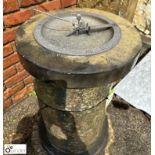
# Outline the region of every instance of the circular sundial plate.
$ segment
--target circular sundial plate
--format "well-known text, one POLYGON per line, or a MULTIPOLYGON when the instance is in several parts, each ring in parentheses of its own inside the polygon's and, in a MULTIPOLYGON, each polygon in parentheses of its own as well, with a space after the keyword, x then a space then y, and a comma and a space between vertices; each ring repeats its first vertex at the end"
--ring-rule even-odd
POLYGON ((37 24, 37 25, 34 30, 34 36, 37 42, 42 46, 52 52, 68 55, 82 56, 99 54, 100 53, 105 52, 111 49, 117 45, 121 37, 121 31, 118 25, 111 20, 103 16, 102 16, 95 14, 83 12, 76 11, 73 13, 69 12, 65 13, 58 13, 54 16, 57 16, 66 20, 68 20, 72 22, 76 22, 77 21, 76 16, 79 12, 83 18, 81 19, 91 27, 100 26, 104 26, 108 24, 114 25, 112 27, 105 30, 96 31, 94 32, 90 32, 90 34, 83 33, 78 35, 74 34, 70 36, 66 36, 73 31, 73 27, 72 23, 63 21, 50 16, 47 17, 37 24))

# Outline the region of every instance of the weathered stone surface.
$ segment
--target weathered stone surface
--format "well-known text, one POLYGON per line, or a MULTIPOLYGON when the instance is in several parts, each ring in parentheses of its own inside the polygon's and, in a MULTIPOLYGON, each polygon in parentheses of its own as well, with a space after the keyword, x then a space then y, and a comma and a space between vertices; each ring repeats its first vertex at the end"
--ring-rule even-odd
POLYGON ((118 14, 119 10, 119 6, 122 2, 119 0, 110 1, 108 0, 79 0, 78 3, 78 7, 83 8, 95 8, 111 12, 117 14, 118 14))
MULTIPOLYGON (((95 145, 102 146, 104 141, 104 145, 108 135, 107 130, 107 123, 105 105, 105 97, 108 91, 109 83, 118 80, 128 73, 139 53, 139 49, 141 48, 141 40, 140 36, 132 25, 126 20, 108 12, 90 9, 69 9, 64 12, 73 13, 83 11, 87 13, 92 13, 107 17, 119 25, 121 32, 121 38, 118 45, 106 52, 102 52, 99 54, 87 56, 81 55, 83 56, 59 54, 53 51, 49 51, 38 44, 33 35, 33 31, 37 23, 41 20, 45 18, 45 15, 38 15, 34 17, 20 28, 17 33, 16 42, 18 52, 25 67, 29 72, 39 80, 45 81, 43 82, 37 82, 36 90, 38 97, 44 125, 40 125, 40 135, 44 145, 48 151, 48 145, 45 146, 44 140, 49 140, 49 145, 52 144, 56 149, 56 155, 62 154, 67 155, 77 154, 84 155, 101 155, 104 148, 90 151, 95 145), (57 153, 59 149, 62 153, 57 153), (43 129, 45 123, 45 129, 43 129)), ((57 12, 51 12, 54 16, 57 12)))
MULTIPOLYGON (((103 126, 105 122, 105 99, 108 93, 109 88, 110 84, 104 85, 97 87, 91 88, 75 89, 67 88, 64 82, 58 81, 41 81, 37 79, 35 81, 35 87, 39 102, 40 108, 41 113, 47 130, 50 143, 57 148, 64 151, 69 152, 76 153, 80 151, 83 152, 88 150, 93 147, 100 137, 103 130, 103 126)), ((101 142, 107 141, 106 135, 101 142)), ((106 126, 104 130, 107 130, 106 126)))
MULTIPOLYGON (((40 109, 47 131, 49 135, 49 140, 52 144, 58 148, 67 152, 73 152, 73 153, 81 151, 82 152, 90 149, 96 142, 101 135, 101 132, 103 132, 103 126, 105 122, 105 113, 106 115, 105 106, 105 97, 108 95, 109 85, 105 86, 95 87, 97 88, 73 89, 69 89, 64 86, 62 82, 53 82, 55 81, 45 82, 36 80, 36 87, 35 85, 37 95, 39 100, 40 109)), ((103 141, 107 140, 106 135, 103 141)))
MULTIPOLYGON (((103 52, 100 54, 88 56, 77 56, 63 55, 48 51, 39 45, 34 38, 32 30, 33 30, 38 22, 46 17, 46 15, 39 15, 35 16, 21 27, 19 28, 17 33, 16 40, 17 50, 21 56, 21 60, 22 60, 25 67, 32 75, 42 80, 63 80, 67 82, 67 86, 71 88, 77 88, 92 87, 117 80, 118 80, 126 75, 130 69, 134 60, 139 52, 142 44, 141 39, 139 34, 130 22, 120 17, 113 14, 107 12, 94 9, 84 9, 85 13, 94 13, 100 15, 106 16, 117 24, 118 24, 121 30, 121 39, 117 45, 113 48, 107 52, 103 52)), ((83 9, 69 9, 68 12, 82 11, 83 9)), ((51 14, 55 14, 58 12, 51 12, 51 14)))
POLYGON ((105 117, 105 103, 103 102, 96 107, 92 109, 81 112, 71 112, 54 110, 54 109, 48 107, 43 109, 42 112, 43 119, 45 123, 47 130, 49 133, 51 137, 51 143, 55 146, 59 148, 68 152, 79 152, 79 150, 84 151, 90 148, 91 145, 96 142, 99 137, 101 134, 102 129, 105 117))
POLYGON ((110 84, 106 86, 102 85, 102 86, 92 88, 74 89, 67 89, 65 84, 63 82, 49 81, 48 82, 40 81, 36 79, 35 82, 36 90, 38 98, 41 102, 53 108, 58 110, 69 111, 81 111, 93 108, 94 107, 97 105, 107 97, 109 90, 110 84))
POLYGON ((78 2, 78 6, 82 8, 86 7, 87 8, 95 8, 100 9, 111 12, 126 18, 127 19, 129 19, 137 28, 138 29, 143 32, 147 35, 150 35, 151 33, 151 0, 137 0, 133 1, 129 0, 108 0, 79 0, 78 2))
POLYGON ((133 0, 135 1, 131 0, 79 0, 78 2, 78 6, 81 8, 94 8, 102 10, 111 12, 125 18, 126 19, 128 19, 130 21, 134 20, 133 19, 134 14, 138 0, 133 0))
POLYGON ((31 140, 34 151, 34 153, 32 154, 29 155, 48 155, 48 154, 44 148, 43 148, 39 134, 39 128, 37 123, 35 123, 33 127, 33 130, 31 140))
POLYGON ((150 35, 151 33, 151 0, 139 0, 137 6, 135 13, 135 14, 134 18, 133 23, 137 28, 138 29, 143 32, 147 35, 150 35))
MULTIPOLYGON (((107 147, 105 155, 150 155, 151 139, 150 141, 151 133, 151 124, 147 117, 140 111, 136 109, 131 107, 127 108, 128 106, 129 105, 124 106, 123 107, 119 100, 116 107, 116 102, 114 105, 110 105, 108 110, 109 116, 111 120, 112 130, 110 129, 109 133, 111 133, 109 146, 107 147)), ((20 140, 24 142, 23 143, 27 144, 27 146, 28 150, 27 155, 47 155, 47 154, 43 147, 42 147, 38 131, 39 131, 38 127, 36 124, 32 127, 33 124, 31 124, 32 120, 37 123, 37 119, 33 120, 35 115, 38 110, 38 102, 36 97, 30 97, 28 98, 22 102, 14 106, 4 113, 4 144, 11 143, 12 143, 12 138, 9 136, 14 135, 14 134, 17 130, 18 126, 22 126, 18 131, 18 133, 22 133, 25 131, 27 134, 28 139, 24 137, 21 137, 25 140, 20 140), (33 117, 28 121, 30 122, 25 121, 29 124, 22 123, 24 122, 20 119, 27 120, 24 118, 29 118, 27 117, 33 117), (33 132, 29 132, 28 131, 33 128, 33 132), (31 138, 31 133, 32 133, 32 137, 31 138), (34 149, 35 153, 33 151, 34 149), (39 150, 39 152, 36 151, 39 150)))
MULTIPOLYGON (((114 101, 108 108, 108 119, 110 124, 108 129, 110 134, 109 137, 105 152, 100 155, 150 155, 151 153, 151 125, 150 120, 140 111, 128 105, 122 101, 123 102, 119 101, 114 101)), ((41 144, 39 143, 33 147, 35 147, 35 153, 38 148, 39 147, 41 151, 42 150, 39 154, 38 152, 37 155, 42 155, 41 152, 45 153, 44 155, 46 155, 45 150, 43 149, 41 144)), ((37 142, 40 141, 37 127, 34 131, 36 133, 34 137, 35 137, 37 142)))

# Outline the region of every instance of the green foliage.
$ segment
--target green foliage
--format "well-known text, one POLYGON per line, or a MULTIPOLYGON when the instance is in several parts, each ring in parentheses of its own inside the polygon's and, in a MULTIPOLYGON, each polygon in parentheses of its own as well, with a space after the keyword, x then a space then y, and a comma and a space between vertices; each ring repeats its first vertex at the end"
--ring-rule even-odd
POLYGON ((32 96, 37 96, 35 91, 32 91, 27 95, 32 96))

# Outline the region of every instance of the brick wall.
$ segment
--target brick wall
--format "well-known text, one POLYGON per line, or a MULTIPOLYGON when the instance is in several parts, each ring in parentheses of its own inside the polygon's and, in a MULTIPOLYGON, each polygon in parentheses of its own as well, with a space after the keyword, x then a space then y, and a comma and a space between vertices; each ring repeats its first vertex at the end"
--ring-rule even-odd
POLYGON ((3 0, 4 5, 3 6, 4 17, 3 21, 4 25, 3 31, 3 42, 4 46, 3 51, 3 79, 4 83, 3 87, 4 93, 4 109, 8 108, 11 105, 19 102, 26 98, 29 93, 33 90, 33 82, 32 77, 29 73, 25 71, 19 60, 14 41, 17 28, 23 23, 31 17, 37 13, 33 11, 33 7, 34 8, 44 11, 48 11, 67 7, 75 6, 76 4, 76 0, 3 0))

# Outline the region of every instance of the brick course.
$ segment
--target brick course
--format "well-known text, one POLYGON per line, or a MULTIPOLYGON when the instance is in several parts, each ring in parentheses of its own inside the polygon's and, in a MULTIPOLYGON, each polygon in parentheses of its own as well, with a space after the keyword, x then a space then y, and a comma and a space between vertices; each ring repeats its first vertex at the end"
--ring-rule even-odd
POLYGON ((76 4, 77 2, 77 0, 62 0, 62 6, 63 8, 71 6, 76 4))
POLYGON ((17 53, 14 53, 9 56, 3 59, 3 67, 4 69, 18 62, 19 62, 19 58, 17 53))
POLYGON ((11 107, 12 102, 10 98, 6 100, 4 100, 3 107, 4 109, 9 108, 10 105, 11 107))
POLYGON ((19 10, 19 5, 18 0, 4 0, 3 3, 3 9, 4 13, 12 12, 18 10, 19 10))
POLYGON ((20 72, 24 70, 24 67, 23 66, 20 62, 15 65, 18 72, 20 72))
POLYGON ((16 74, 17 72, 14 66, 12 66, 10 67, 5 70, 4 69, 3 76, 3 80, 6 80, 10 77, 16 74))
POLYGON ((23 88, 24 88, 24 84, 22 80, 21 82, 18 83, 11 88, 6 89, 6 91, 4 91, 4 100, 8 99, 10 97, 23 88))
POLYGON ((3 57, 9 56, 9 55, 13 53, 13 50, 11 44, 8 44, 4 46, 3 49, 3 57))
POLYGON ((5 81, 5 84, 7 88, 11 87, 21 81, 25 79, 29 74, 24 70, 21 72, 19 72, 15 75, 5 81))
POLYGON ((32 83, 33 83, 33 79, 32 76, 28 76, 28 77, 24 79, 25 86, 26 85, 32 83))
POLYGON ((52 0, 52 1, 44 3, 40 5, 39 6, 45 11, 47 11, 59 9, 61 8, 61 4, 60 0, 52 0))
POLYGON ((21 24, 25 22, 27 20, 33 15, 33 11, 31 10, 25 10, 23 11, 19 11, 8 15, 4 16, 4 23, 6 27, 9 27, 21 24))
POLYGON ((45 0, 20 0, 20 6, 22 7, 26 7, 32 5, 41 3, 47 1, 45 0))
POLYGON ((49 11, 62 8, 75 6, 76 4, 76 0, 3 0, 3 11, 4 15, 3 30, 3 45, 4 43, 3 52, 3 66, 4 70, 3 74, 4 88, 4 109, 6 109, 11 105, 17 103, 21 101, 27 96, 29 92, 33 91, 34 88, 33 83, 33 79, 31 75, 25 71, 25 70, 20 62, 19 57, 16 50, 15 43, 15 39, 16 31, 21 24, 22 24, 35 14, 37 14, 37 12, 33 11, 33 7, 43 11, 49 11))
POLYGON ((12 28, 3 32, 3 44, 5 44, 15 40, 16 28, 12 28))
POLYGON ((15 103, 19 102, 24 99, 26 98, 27 92, 27 88, 26 87, 24 88, 14 95, 12 98, 13 103, 15 103))

